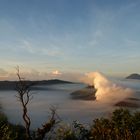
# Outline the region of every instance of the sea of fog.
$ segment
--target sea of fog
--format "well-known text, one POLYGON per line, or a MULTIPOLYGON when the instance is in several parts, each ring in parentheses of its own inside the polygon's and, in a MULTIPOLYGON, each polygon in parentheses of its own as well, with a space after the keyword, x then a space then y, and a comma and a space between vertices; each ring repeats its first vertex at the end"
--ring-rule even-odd
MULTIPOLYGON (((34 128, 40 127, 48 118, 50 114, 50 107, 53 106, 55 107, 60 118, 66 122, 71 122, 75 120, 78 120, 83 123, 88 123, 92 122, 92 120, 98 117, 105 116, 109 116, 112 110, 113 111, 115 107, 111 104, 107 102, 97 101, 91 101, 75 100, 71 98, 70 93, 83 88, 87 86, 84 84, 58 84, 54 85, 42 86, 42 90, 34 90, 30 92, 33 94, 33 98, 30 102, 28 106, 29 108, 29 114, 31 118, 32 122, 31 127, 34 128)), ((4 112, 8 117, 9 121, 16 124, 23 124, 22 118, 21 105, 16 96, 17 95, 16 91, 4 90, 0 92, 0 102, 2 106, 4 112)), ((133 89, 133 93, 129 96, 133 97, 138 98, 140 99, 140 81, 136 80, 114 80, 115 83, 123 88, 127 87, 133 89)))

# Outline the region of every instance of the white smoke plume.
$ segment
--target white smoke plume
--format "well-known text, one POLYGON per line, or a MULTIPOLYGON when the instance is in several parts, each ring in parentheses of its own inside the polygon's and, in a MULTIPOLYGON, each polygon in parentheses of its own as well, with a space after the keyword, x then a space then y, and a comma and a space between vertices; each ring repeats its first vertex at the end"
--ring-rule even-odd
POLYGON ((96 100, 101 102, 112 103, 114 104, 115 103, 119 101, 121 101, 130 96, 132 92, 132 90, 131 89, 122 87, 114 83, 113 83, 107 79, 104 75, 98 72, 90 72, 92 73, 87 73, 86 76, 87 76, 87 80, 86 82, 91 85, 94 85, 95 89, 97 89, 96 96, 96 100))

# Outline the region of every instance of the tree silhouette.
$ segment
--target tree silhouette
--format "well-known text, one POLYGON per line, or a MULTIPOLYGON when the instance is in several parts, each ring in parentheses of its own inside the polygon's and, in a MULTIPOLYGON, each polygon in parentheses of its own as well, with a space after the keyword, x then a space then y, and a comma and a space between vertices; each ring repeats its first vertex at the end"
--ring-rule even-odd
POLYGON ((31 120, 29 115, 28 114, 28 110, 27 106, 29 102, 32 98, 33 97, 31 93, 30 92, 30 85, 28 84, 27 83, 20 75, 19 67, 17 67, 17 71, 18 81, 16 87, 16 89, 18 93, 16 97, 18 98, 22 106, 22 110, 23 112, 22 116, 25 124, 26 134, 26 140, 30 140, 31 138, 30 130, 31 120))

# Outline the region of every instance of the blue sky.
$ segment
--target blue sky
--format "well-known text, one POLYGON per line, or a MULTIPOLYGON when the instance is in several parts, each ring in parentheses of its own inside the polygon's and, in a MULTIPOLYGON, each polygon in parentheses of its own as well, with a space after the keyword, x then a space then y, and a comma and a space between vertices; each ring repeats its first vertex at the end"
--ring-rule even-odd
POLYGON ((140 0, 0 0, 0 77, 1 79, 13 77, 12 75, 15 70, 15 66, 19 65, 24 72, 32 77, 37 76, 43 78, 52 75, 64 77, 75 77, 79 74, 94 71, 100 71, 108 75, 119 76, 123 76, 135 72, 140 73, 140 15, 140 0))

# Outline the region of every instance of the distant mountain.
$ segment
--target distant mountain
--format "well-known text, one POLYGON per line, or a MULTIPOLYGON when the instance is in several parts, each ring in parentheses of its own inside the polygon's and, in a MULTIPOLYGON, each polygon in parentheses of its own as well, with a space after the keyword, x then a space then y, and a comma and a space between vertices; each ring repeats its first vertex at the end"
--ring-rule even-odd
POLYGON ((125 78, 128 79, 135 79, 140 80, 140 75, 135 73, 133 74, 132 74, 125 78))
MULTIPOLYGON (((60 80, 58 79, 55 79, 51 80, 47 80, 33 81, 26 81, 26 84, 29 85, 30 85, 30 87, 34 89, 35 86, 47 85, 60 84, 72 84, 72 82, 60 80)), ((16 89, 16 84, 17 86, 18 81, 0 81, 0 90, 12 90, 16 89)))
POLYGON ((56 79, 52 79, 54 80, 46 80, 36 81, 32 81, 30 82, 34 82, 35 85, 46 85, 59 84, 72 84, 72 82, 62 80, 56 79))

